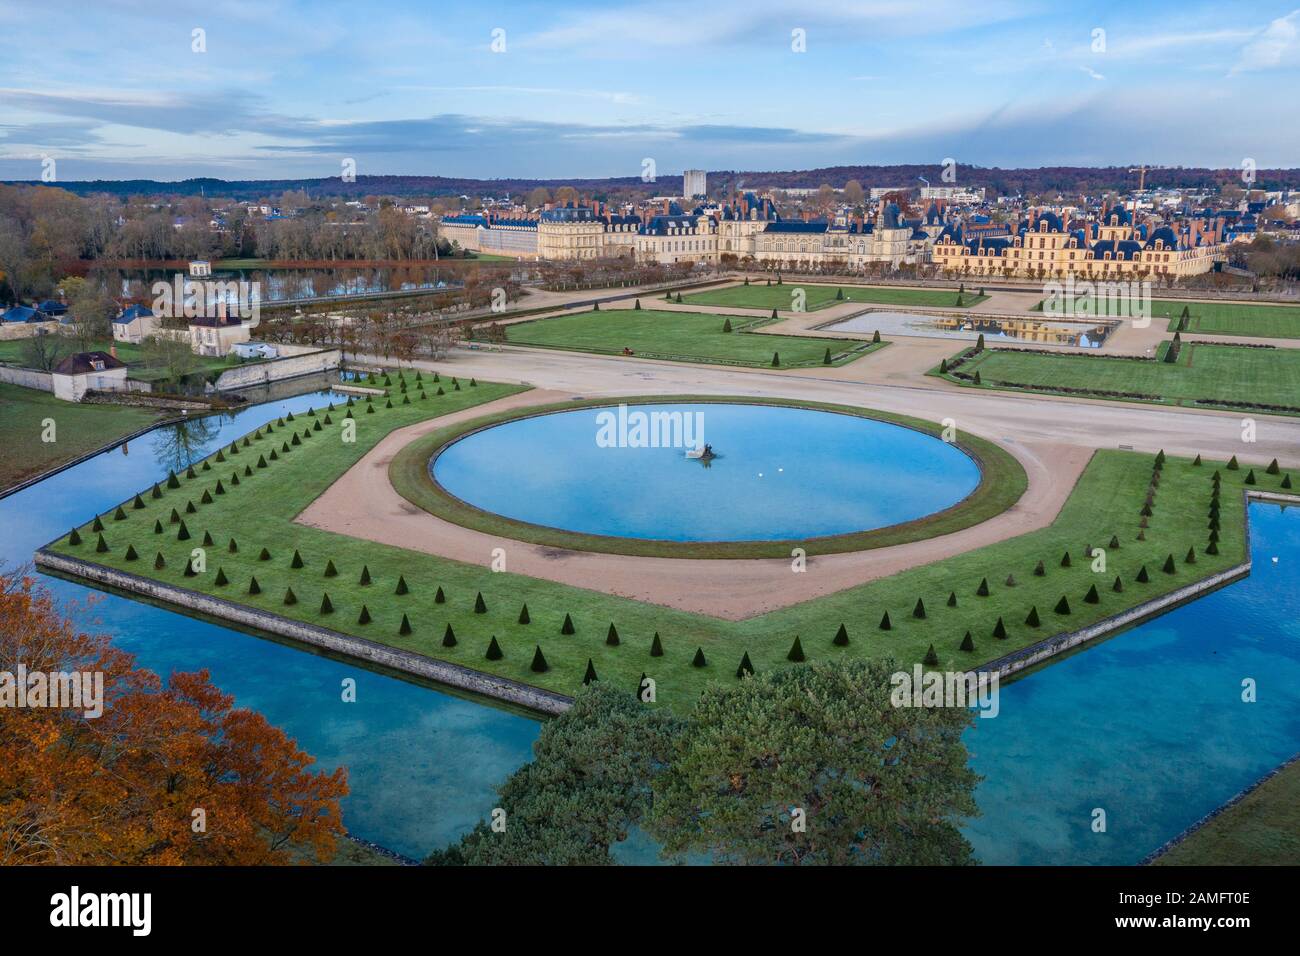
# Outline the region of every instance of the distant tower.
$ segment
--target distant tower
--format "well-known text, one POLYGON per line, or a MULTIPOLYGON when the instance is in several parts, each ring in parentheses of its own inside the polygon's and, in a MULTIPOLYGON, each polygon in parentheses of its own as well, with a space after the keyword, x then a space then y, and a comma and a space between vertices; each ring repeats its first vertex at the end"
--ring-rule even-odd
POLYGON ((698 196, 703 197, 707 195, 706 174, 705 170, 686 170, 683 174, 683 198, 690 199, 698 196))

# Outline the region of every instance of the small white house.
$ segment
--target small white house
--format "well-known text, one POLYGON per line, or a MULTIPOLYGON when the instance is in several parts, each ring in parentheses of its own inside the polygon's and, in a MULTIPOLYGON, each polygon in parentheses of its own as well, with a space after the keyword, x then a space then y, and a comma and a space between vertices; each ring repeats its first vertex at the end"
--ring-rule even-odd
POLYGON ((194 260, 189 263, 189 273, 191 277, 199 278, 200 277, 208 277, 212 275, 211 263, 207 260, 194 260))
POLYGON ((232 350, 236 357, 243 359, 274 359, 279 357, 279 351, 275 345, 263 342, 248 341, 246 342, 238 342, 233 345, 232 350))
POLYGON ((57 398, 78 403, 89 390, 112 391, 127 391, 127 365, 114 356, 102 351, 74 353, 63 359, 52 371, 53 392, 57 398))

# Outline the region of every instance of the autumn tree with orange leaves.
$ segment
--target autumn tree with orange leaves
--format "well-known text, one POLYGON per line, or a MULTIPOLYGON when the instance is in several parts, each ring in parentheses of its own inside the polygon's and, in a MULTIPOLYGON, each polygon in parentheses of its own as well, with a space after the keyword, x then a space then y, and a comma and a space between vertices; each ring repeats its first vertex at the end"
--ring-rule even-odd
POLYGON ((258 865, 331 860, 342 828, 339 800, 347 794, 346 770, 312 771, 313 758, 258 713, 232 706, 233 698, 212 685, 206 671, 174 674, 166 684, 103 636, 83 634, 32 578, 0 574, 0 673, 17 674, 21 663, 28 672, 103 672, 103 715, 43 707, 0 708, 0 864, 258 865))

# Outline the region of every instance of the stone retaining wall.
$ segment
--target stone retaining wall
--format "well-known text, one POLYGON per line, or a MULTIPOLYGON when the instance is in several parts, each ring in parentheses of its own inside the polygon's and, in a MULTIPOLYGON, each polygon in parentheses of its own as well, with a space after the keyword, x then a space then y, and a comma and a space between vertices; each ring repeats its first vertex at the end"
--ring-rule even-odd
POLYGON ((559 694, 373 642, 122 571, 52 552, 43 548, 35 553, 35 565, 151 598, 207 615, 318 647, 476 694, 500 700, 546 715, 556 715, 568 709, 572 699, 559 694))
POLYGON ((0 365, 0 382, 36 389, 52 393, 54 390, 52 373, 13 366, 0 365))
POLYGON ((264 384, 336 369, 341 365, 341 350, 334 349, 314 349, 306 353, 235 367, 222 372, 212 387, 218 391, 227 391, 264 384))

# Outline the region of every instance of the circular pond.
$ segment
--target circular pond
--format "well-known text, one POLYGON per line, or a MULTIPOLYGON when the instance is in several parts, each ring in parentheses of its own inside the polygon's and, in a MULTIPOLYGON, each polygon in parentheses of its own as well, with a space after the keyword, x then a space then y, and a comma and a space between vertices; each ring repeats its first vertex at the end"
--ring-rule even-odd
POLYGON ((849 414, 785 406, 725 403, 674 403, 586 408, 517 419, 475 431, 449 444, 430 463, 431 476, 447 493, 476 508, 522 522, 591 535, 682 542, 797 540, 867 531, 918 519, 954 506, 980 485, 980 467, 960 448, 910 428, 849 414), (691 457, 706 444, 714 451, 712 460, 691 457))

